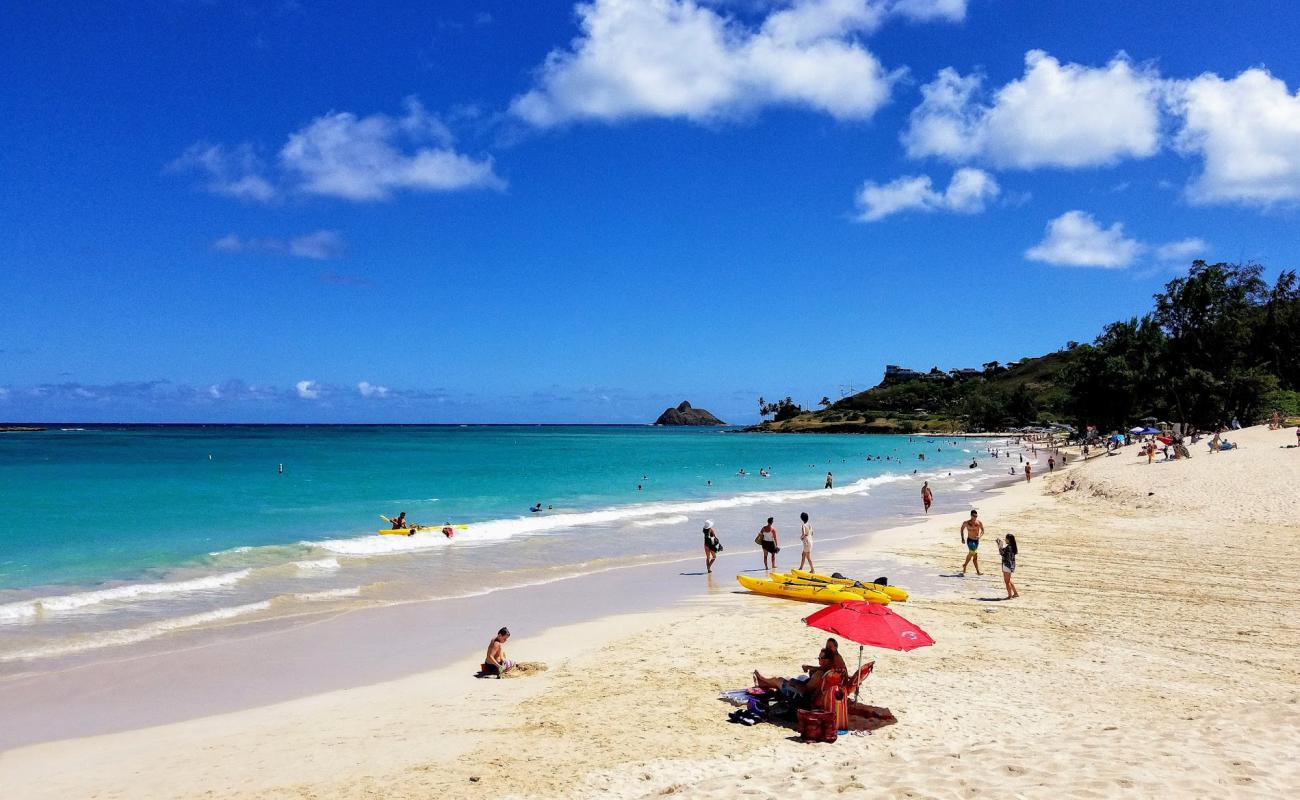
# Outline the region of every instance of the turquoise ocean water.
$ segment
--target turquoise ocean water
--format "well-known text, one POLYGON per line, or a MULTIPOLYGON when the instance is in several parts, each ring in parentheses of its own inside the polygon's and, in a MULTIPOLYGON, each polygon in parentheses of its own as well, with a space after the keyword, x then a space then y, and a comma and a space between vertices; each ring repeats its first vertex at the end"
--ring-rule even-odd
POLYGON ((626 563, 678 557, 698 551, 702 519, 719 520, 723 541, 742 546, 765 514, 780 512, 787 528, 799 502, 841 497, 863 503, 861 514, 882 513, 912 497, 923 477, 961 492, 1004 475, 1006 467, 969 469, 972 453, 983 458, 986 444, 903 436, 787 436, 736 434, 713 429, 583 426, 91 426, 0 436, 0 666, 148 641, 192 628, 355 605, 434 597, 461 597, 503 586, 551 580, 626 563), (452 541, 435 531, 410 537, 379 536, 380 515, 400 512, 423 524, 467 523, 452 541), (827 470, 835 474, 835 490, 822 489, 827 470))

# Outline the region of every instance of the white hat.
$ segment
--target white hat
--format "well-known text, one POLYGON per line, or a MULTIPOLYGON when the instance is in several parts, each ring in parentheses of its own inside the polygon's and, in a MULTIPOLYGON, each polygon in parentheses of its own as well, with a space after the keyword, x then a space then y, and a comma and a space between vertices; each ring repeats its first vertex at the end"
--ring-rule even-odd
POLYGON ((707 528, 712 528, 713 526, 713 521, 711 520, 706 520, 704 523, 704 527, 707 528))

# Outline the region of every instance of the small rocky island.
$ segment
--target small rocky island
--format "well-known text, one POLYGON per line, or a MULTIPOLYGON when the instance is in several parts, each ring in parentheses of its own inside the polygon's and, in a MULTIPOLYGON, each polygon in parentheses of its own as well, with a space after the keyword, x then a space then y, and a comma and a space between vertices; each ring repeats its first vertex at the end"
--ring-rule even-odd
POLYGON ((727 424, 706 410, 693 408, 688 401, 684 401, 675 408, 668 408, 661 414, 654 424, 669 426, 681 426, 685 425, 698 426, 711 425, 718 426, 727 424))

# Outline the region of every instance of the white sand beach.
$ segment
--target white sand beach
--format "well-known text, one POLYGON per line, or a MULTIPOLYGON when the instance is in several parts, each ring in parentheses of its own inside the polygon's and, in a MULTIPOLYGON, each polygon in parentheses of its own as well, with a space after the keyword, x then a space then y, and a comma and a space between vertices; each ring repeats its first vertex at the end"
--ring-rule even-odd
POLYGON ((951 578, 965 556, 956 531, 969 509, 950 497, 936 497, 937 516, 889 531, 819 569, 872 577, 885 553, 935 577, 941 592, 920 592, 894 609, 928 631, 937 645, 908 653, 867 652, 878 666, 864 687, 864 701, 892 709, 898 723, 827 745, 799 743, 790 727, 729 725, 718 691, 747 685, 752 670, 789 675, 814 656, 825 636, 799 621, 819 607, 739 593, 728 564, 692 599, 652 613, 613 616, 510 641, 510 656, 549 664, 544 674, 509 680, 474 680, 477 652, 453 666, 390 682, 157 727, 24 747, 0 754, 0 785, 6 798, 824 797, 828 795, 938 797, 1282 796, 1300 783, 1300 624, 1300 536, 1300 454, 1293 431, 1252 428, 1232 437, 1241 449, 1149 466, 1132 448, 1008 488, 980 503, 989 538, 1014 532, 1019 540, 1018 599, 1006 602, 992 541, 982 552, 985 577, 951 578))

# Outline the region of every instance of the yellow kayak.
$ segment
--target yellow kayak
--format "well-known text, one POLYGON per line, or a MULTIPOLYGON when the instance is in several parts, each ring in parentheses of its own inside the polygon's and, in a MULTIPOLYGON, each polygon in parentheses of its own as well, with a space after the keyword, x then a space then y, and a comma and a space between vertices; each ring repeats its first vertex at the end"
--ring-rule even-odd
POLYGON ((833 586, 825 585, 801 584, 760 579, 738 574, 736 577, 741 586, 754 593, 775 597, 816 602, 828 604, 862 600, 861 596, 833 586))
POLYGON ((850 593, 857 595, 857 599, 882 605, 890 604, 891 600, 889 595, 874 588, 875 584, 868 586, 864 585, 860 586, 855 585, 833 584, 800 577, 792 574, 776 573, 771 573, 771 577, 774 581, 815 587, 822 586, 833 586, 850 593))
POLYGON ((790 574, 793 578, 832 585, 860 587, 885 594, 890 600, 903 602, 909 598, 909 593, 899 587, 873 583, 845 578, 840 578, 798 570, 792 570, 790 574))
MULTIPOLYGON (((410 528, 382 529, 377 532, 381 535, 400 535, 409 536, 419 532, 441 532, 444 526, 417 526, 410 528)), ((458 530, 466 530, 469 526, 461 523, 460 525, 450 526, 458 530)))

